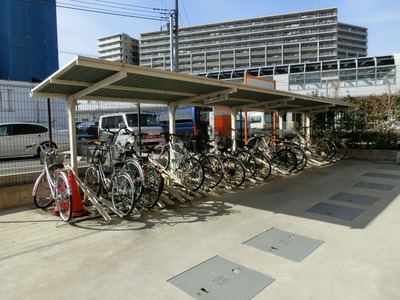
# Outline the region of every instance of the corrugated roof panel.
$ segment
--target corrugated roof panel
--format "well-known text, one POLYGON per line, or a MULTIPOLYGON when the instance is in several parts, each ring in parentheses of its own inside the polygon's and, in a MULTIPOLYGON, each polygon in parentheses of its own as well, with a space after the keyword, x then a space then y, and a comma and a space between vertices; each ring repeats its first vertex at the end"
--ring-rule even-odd
POLYGON ((191 105, 218 106, 259 109, 276 109, 286 110, 293 109, 306 111, 313 107, 319 107, 328 105, 338 108, 353 106, 344 102, 310 97, 297 94, 224 81, 185 74, 159 70, 97 59, 82 57, 77 57, 73 62, 58 71, 32 90, 32 96, 52 98, 69 97, 80 99, 107 100, 111 101, 130 100, 136 102, 173 103, 191 105))

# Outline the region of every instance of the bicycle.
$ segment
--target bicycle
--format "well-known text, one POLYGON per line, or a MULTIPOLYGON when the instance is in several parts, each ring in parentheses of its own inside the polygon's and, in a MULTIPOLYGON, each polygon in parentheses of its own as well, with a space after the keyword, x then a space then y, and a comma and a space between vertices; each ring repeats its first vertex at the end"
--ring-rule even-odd
POLYGON ((208 141, 208 135, 204 135, 199 129, 198 134, 199 134, 197 152, 196 154, 193 150, 192 143, 191 144, 193 133, 190 129, 185 136, 180 136, 180 141, 185 147, 187 151, 191 152, 191 156, 192 156, 198 159, 203 167, 204 171, 204 177, 203 188, 210 190, 214 188, 219 185, 223 178, 223 167, 221 159, 216 155, 208 152, 208 148, 212 147, 208 141))
POLYGON ((136 148, 141 146, 137 141, 137 137, 148 135, 145 133, 137 134, 127 128, 124 128, 126 133, 130 135, 133 139, 128 139, 126 145, 116 144, 118 155, 118 160, 124 162, 123 169, 129 172, 133 178, 137 178, 141 175, 137 173, 142 171, 143 177, 143 184, 140 185, 140 192, 138 192, 138 203, 144 208, 149 209, 155 206, 164 188, 164 180, 162 175, 151 162, 148 156, 138 154, 136 148))
POLYGON ((307 155, 316 160, 319 161, 323 160, 324 161, 328 160, 330 155, 331 149, 328 144, 324 141, 315 139, 310 142, 306 137, 296 130, 294 130, 285 136, 284 139, 293 143, 297 144, 304 150, 307 155))
POLYGON ((265 155, 269 160, 276 168, 285 172, 291 172, 295 170, 297 166, 297 156, 292 150, 287 147, 280 147, 278 143, 271 137, 265 135, 260 135, 254 136, 247 141, 246 147, 254 153, 261 153, 265 155))
POLYGON ((136 195, 136 187, 130 174, 122 169, 123 162, 118 162, 114 163, 111 158, 111 147, 105 142, 90 142, 87 144, 96 146, 91 156, 88 156, 88 162, 90 165, 85 173, 84 184, 90 189, 95 192, 96 197, 105 196, 111 199, 113 210, 121 217, 126 217, 131 213, 137 200, 136 195), (108 159, 113 166, 106 166, 105 164, 108 159))
MULTIPOLYGON (((159 167, 161 172, 169 173, 167 174, 176 180, 191 191, 197 191, 202 185, 204 181, 204 169, 200 162, 197 158, 193 157, 183 144, 179 142, 173 143, 171 138, 169 138, 167 144, 156 146, 150 154, 150 159, 159 167)), ((178 137, 179 135, 169 133, 169 137, 178 137)))
POLYGON ((219 151, 218 146, 216 142, 211 139, 207 144, 207 149, 208 153, 216 157, 221 161, 222 167, 222 171, 223 175, 222 177, 227 184, 238 187, 244 183, 246 179, 246 171, 242 161, 235 157, 226 153, 222 154, 223 153, 219 151))
MULTIPOLYGON (((230 155, 235 157, 240 160, 245 168, 247 178, 254 177, 257 171, 257 163, 256 159, 253 154, 249 151, 245 149, 237 147, 234 148, 233 142, 237 144, 242 142, 237 139, 229 137, 221 131, 218 131, 215 137, 215 143, 216 141, 218 151, 220 152, 222 156, 226 155, 230 155)), ((230 129, 233 130, 235 129, 230 129)))
MULTIPOLYGON (((52 147, 47 148, 42 145, 39 145, 41 152, 41 156, 40 161, 45 165, 43 170, 35 182, 32 193, 34 204, 39 208, 44 208, 48 207, 53 203, 55 206, 55 210, 63 221, 68 222, 71 220, 73 208, 72 205, 72 190, 68 178, 64 164, 64 160, 65 156, 59 154, 57 149, 52 147)), ((26 147, 34 147, 35 145, 26 147)))

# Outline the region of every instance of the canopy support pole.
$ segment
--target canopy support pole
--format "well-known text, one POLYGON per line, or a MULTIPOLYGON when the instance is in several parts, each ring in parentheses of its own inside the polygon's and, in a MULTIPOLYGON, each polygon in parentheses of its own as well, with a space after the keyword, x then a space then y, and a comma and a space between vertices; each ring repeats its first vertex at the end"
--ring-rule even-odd
POLYGON ((77 146, 76 127, 75 123, 76 117, 76 110, 77 100, 72 97, 69 97, 66 102, 67 102, 68 122, 69 142, 70 146, 70 150, 71 168, 75 174, 78 174, 78 169, 77 150, 77 146))
MULTIPOLYGON (((175 103, 170 103, 168 104, 169 118, 169 133, 175 134, 176 132, 175 117, 177 106, 175 103)), ((172 138, 172 142, 173 140, 174 142, 175 138, 173 135, 170 139, 172 138)))
POLYGON ((236 129, 237 131, 236 124, 236 113, 237 113, 239 109, 235 107, 230 109, 231 117, 231 129, 232 127, 231 133, 231 137, 233 142, 232 145, 233 150, 236 150, 237 146, 236 139, 236 129))

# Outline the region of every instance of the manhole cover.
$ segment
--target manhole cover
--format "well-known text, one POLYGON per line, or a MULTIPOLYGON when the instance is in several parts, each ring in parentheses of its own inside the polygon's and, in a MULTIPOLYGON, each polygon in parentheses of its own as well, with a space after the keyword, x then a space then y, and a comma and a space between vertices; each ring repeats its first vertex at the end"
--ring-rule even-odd
POLYGON ((346 202, 353 203, 365 206, 370 206, 374 204, 378 199, 379 201, 379 197, 376 197, 363 195, 348 193, 339 193, 335 195, 329 198, 329 199, 334 200, 346 202))
POLYGON ((393 179, 397 180, 400 179, 400 175, 387 174, 383 173, 377 173, 369 172, 362 175, 365 176, 380 178, 393 179))
POLYGON ((384 184, 367 182, 360 182, 356 184, 355 183, 354 187, 364 188, 377 190, 381 190, 388 191, 392 190, 395 186, 393 185, 384 184))
POLYGON ((304 236, 288 232, 276 228, 272 228, 267 231, 249 240, 244 243, 245 244, 270 253, 273 253, 282 257, 298 262, 302 261, 306 257, 319 247, 323 242, 323 241, 318 240, 304 236))
POLYGON ((345 220, 351 221, 365 211, 361 209, 360 209, 343 206, 326 203, 322 202, 306 210, 308 212, 329 216, 345 220))
POLYGON ((168 280, 172 284, 182 290, 196 299, 233 300, 244 300, 252 298, 275 280, 275 279, 220 257, 216 256, 168 280))

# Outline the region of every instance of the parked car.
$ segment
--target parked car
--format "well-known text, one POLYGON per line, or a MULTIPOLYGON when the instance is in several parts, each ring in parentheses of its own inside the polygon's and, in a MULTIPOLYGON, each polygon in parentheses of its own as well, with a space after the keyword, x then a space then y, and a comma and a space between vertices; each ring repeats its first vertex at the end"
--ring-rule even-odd
MULTIPOLYGON (((175 128, 176 134, 181 134, 179 135, 190 137, 193 149, 194 150, 200 150, 198 147, 200 146, 199 142, 208 139, 209 116, 213 109, 210 107, 197 107, 190 106, 186 107, 181 107, 176 109, 175 116, 175 128)), ((161 127, 163 128, 164 132, 169 133, 169 110, 163 110, 154 112, 161 127)))
POLYGON ((82 135, 84 136, 86 135, 92 137, 97 138, 98 132, 98 126, 99 122, 93 121, 89 121, 85 122, 80 122, 76 127, 76 132, 78 135, 82 135))
MULTIPOLYGON (((39 124, 33 123, 18 122, 14 123, 0 123, 0 158, 5 158, 29 156, 39 156, 40 152, 40 148, 39 145, 49 145, 49 131, 47 127, 39 124), (27 147, 32 145, 35 144, 36 146, 28 148, 27 147)), ((52 130, 52 141, 55 147, 61 151, 69 150, 68 132, 60 132, 56 130, 52 130)))
MULTIPOLYGON (((122 125, 137 134, 139 130, 138 125, 138 116, 137 112, 127 113, 129 112, 122 112, 110 114, 100 116, 98 132, 98 136, 100 140, 108 140, 111 134, 107 132, 109 130, 114 131, 118 131, 122 125)), ((154 114, 143 112, 140 115, 140 126, 141 132, 147 134, 142 138, 141 142, 143 150, 150 148, 153 146, 165 143, 165 138, 163 134, 163 129, 158 122, 154 114)), ((130 136, 126 135, 124 131, 121 131, 116 140, 123 145, 132 144, 136 141, 130 136)))

